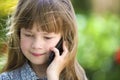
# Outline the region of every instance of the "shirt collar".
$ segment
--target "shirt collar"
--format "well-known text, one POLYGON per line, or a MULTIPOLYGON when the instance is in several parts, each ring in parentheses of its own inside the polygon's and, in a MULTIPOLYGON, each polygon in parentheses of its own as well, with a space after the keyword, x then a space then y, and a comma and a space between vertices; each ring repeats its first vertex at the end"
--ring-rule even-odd
POLYGON ((24 78, 28 79, 28 78, 32 80, 36 80, 39 79, 35 73, 27 62, 23 65, 21 72, 21 76, 23 79, 24 80, 26 79, 24 78))

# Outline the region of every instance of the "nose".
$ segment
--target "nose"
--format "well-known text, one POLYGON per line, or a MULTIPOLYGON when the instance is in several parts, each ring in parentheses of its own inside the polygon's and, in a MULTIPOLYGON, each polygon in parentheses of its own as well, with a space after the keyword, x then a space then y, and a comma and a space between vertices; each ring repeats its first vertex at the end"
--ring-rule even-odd
POLYGON ((44 42, 42 39, 37 38, 36 40, 35 38, 32 44, 32 48, 35 49, 42 49, 44 42))

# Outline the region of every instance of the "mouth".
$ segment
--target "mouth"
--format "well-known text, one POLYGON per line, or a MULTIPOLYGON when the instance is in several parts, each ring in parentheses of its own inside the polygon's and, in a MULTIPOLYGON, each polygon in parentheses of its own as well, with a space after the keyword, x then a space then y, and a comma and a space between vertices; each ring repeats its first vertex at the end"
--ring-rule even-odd
POLYGON ((37 56, 36 57, 45 55, 46 53, 41 54, 39 53, 32 53, 33 56, 37 56))

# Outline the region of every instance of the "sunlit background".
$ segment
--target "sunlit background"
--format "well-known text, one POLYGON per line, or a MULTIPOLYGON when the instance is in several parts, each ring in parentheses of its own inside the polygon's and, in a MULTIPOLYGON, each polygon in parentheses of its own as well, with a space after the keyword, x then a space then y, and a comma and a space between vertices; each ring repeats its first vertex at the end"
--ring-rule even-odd
MULTIPOLYGON (((85 70, 89 80, 120 80, 120 0, 72 0, 73 5, 75 10, 78 26, 79 36, 79 40, 78 53, 77 57, 79 61, 79 63, 83 66, 85 70)), ((6 24, 7 20, 14 9, 16 5, 17 1, 18 0, 0 0, 0 71, 3 66, 6 60, 6 54, 7 50, 6 39, 5 32, 6 34, 6 24)))

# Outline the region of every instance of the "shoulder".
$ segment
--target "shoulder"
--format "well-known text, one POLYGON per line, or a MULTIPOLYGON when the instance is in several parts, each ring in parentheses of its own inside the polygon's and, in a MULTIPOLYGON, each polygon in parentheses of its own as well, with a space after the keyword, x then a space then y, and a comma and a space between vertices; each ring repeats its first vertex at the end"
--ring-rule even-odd
POLYGON ((5 73, 0 74, 0 80, 37 80, 38 78, 35 73, 27 63, 24 64, 24 65, 14 70, 7 72, 3 72, 5 73))
POLYGON ((8 72, 3 72, 5 73, 1 73, 0 76, 0 80, 10 80, 10 75, 9 77, 8 72))
POLYGON ((7 72, 4 72, 0 74, 0 80, 19 80, 20 78, 20 70, 18 69, 15 70, 7 72))
POLYGON ((19 80, 20 78, 20 76, 21 72, 20 74, 21 69, 19 68, 16 69, 11 71, 1 73, 0 76, 0 80, 19 80))

